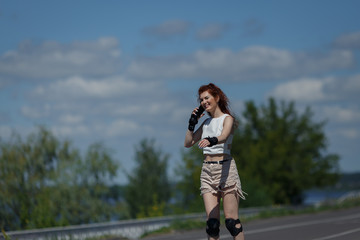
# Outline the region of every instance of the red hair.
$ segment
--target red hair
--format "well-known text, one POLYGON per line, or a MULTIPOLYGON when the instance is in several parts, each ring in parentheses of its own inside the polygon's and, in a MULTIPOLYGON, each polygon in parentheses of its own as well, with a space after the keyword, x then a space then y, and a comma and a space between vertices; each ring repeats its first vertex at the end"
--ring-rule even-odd
POLYGON ((229 101, 226 95, 225 94, 219 87, 212 83, 209 83, 211 84, 201 86, 198 91, 198 96, 200 99, 200 95, 204 92, 207 91, 215 98, 219 97, 219 101, 218 104, 222 112, 227 114, 232 115, 230 112, 229 107, 229 101))

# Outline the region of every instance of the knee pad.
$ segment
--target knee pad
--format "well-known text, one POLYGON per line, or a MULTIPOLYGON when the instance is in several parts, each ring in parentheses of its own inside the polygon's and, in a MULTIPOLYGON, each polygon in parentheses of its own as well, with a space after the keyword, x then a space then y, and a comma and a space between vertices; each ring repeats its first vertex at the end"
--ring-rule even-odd
POLYGON ((219 235, 220 227, 220 221, 218 219, 214 218, 209 218, 211 219, 208 219, 206 223, 207 223, 206 230, 207 234, 212 237, 217 237, 219 235))
POLYGON ((227 218, 229 219, 225 219, 225 223, 226 227, 232 236, 236 236, 241 232, 243 231, 242 224, 239 229, 238 227, 237 229, 236 224, 240 224, 240 220, 239 219, 235 220, 236 219, 227 218))

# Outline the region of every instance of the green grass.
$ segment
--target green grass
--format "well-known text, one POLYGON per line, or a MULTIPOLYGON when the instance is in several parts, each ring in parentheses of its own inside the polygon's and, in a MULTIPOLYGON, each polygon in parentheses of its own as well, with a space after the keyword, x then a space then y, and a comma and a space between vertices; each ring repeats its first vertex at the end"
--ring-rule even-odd
POLYGON ((1 231, 5 239, 6 240, 11 240, 11 239, 6 233, 3 228, 2 230, 1 228, 1 231))
POLYGON ((285 209, 262 211, 257 215, 253 217, 243 219, 246 221, 250 221, 256 219, 262 219, 274 217, 286 216, 300 214, 308 214, 320 212, 330 210, 344 209, 354 207, 360 206, 360 198, 356 199, 349 199, 340 203, 336 201, 331 201, 325 202, 318 206, 311 206, 299 209, 285 209))
MULTIPOLYGON (((124 238, 120 236, 110 235, 102 235, 104 236, 92 237, 87 237, 83 240, 126 240, 129 238, 124 238)), ((71 236, 67 237, 61 237, 60 240, 70 240, 75 239, 71 236)), ((59 240, 59 237, 55 236, 47 240, 59 240)))
POLYGON ((147 236, 159 235, 173 232, 182 231, 188 231, 194 229, 199 229, 204 227, 205 225, 203 224, 205 224, 203 220, 175 220, 170 223, 170 226, 161 228, 157 230, 145 233, 140 237, 143 238, 147 236))
POLYGON ((128 238, 124 238, 119 236, 106 235, 104 235, 100 237, 95 237, 85 238, 85 240, 125 240, 128 238))

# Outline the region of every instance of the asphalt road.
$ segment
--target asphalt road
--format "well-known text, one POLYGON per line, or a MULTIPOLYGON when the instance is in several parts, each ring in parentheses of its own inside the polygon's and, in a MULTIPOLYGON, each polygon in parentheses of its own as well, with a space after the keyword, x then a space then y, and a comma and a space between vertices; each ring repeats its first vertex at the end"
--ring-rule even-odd
MULTIPOLYGON (((245 235, 245 240, 262 240, 266 239, 287 240, 325 240, 330 239, 353 240, 360 240, 360 207, 330 211, 312 214, 306 214, 250 221, 249 223, 244 223, 245 235)), ((148 240, 207 240, 205 229, 162 235, 144 238, 148 240)), ((231 235, 227 231, 222 223, 220 234, 220 240, 228 240, 232 239, 231 235)))

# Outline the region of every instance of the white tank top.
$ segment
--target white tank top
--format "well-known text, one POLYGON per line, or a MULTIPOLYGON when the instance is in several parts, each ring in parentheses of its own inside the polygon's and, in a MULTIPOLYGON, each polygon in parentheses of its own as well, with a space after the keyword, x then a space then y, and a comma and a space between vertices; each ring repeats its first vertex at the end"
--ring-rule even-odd
MULTIPOLYGON (((217 118, 211 118, 213 117, 207 118, 204 122, 204 124, 202 130, 202 139, 208 137, 217 137, 221 135, 223 128, 224 120, 227 116, 231 116, 228 114, 223 114, 223 115, 217 118)), ((207 147, 203 148, 203 154, 228 154, 230 155, 231 148, 231 144, 233 139, 233 134, 230 134, 227 139, 225 143, 217 144, 211 147, 207 147)))

